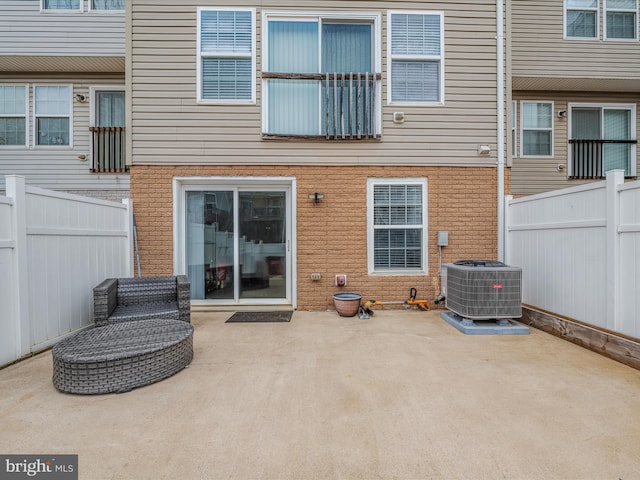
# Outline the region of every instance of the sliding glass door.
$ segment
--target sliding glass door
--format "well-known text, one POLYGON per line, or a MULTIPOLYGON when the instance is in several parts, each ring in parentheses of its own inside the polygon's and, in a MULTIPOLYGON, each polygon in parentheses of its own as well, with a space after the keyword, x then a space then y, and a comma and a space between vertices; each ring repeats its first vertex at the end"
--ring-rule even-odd
POLYGON ((290 282, 288 272, 290 236, 289 219, 289 189, 263 189, 222 188, 218 189, 186 191, 185 243, 186 271, 191 283, 191 295, 193 300, 212 300, 218 303, 285 303, 290 299, 290 282))

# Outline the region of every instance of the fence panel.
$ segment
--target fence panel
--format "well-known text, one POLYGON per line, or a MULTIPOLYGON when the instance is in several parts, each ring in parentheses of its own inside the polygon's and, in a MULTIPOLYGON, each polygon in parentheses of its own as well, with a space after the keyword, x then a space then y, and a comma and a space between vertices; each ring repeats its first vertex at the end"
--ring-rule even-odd
POLYGON ((619 233, 620 237, 619 292, 619 315, 621 332, 640 339, 640 181, 628 183, 620 187, 620 220, 619 233))
POLYGON ((15 242, 14 229, 12 225, 12 217, 13 201, 9 198, 0 196, 0 365, 7 363, 15 359, 18 353, 16 327, 14 321, 15 304, 14 263, 13 253, 15 242))
POLYGON ((44 349, 65 336, 93 323, 92 289, 106 278, 132 276, 131 251, 131 211, 129 202, 123 204, 25 186, 23 177, 7 176, 7 200, 0 196, 0 281, 4 287, 0 289, 0 303, 2 307, 0 327, 0 366, 29 353, 44 349))
POLYGON ((508 220, 509 264, 522 267, 523 273, 523 302, 558 314, 570 316, 605 328, 606 314, 605 294, 606 268, 605 261, 606 233, 604 193, 603 182, 586 186, 513 200, 509 207, 508 220))
POLYGON ((566 316, 597 327, 640 338, 640 301, 637 293, 640 289, 640 182, 624 183, 624 171, 608 172, 606 181, 511 200, 507 201, 506 226, 507 263, 523 269, 523 303, 560 315, 566 316))
POLYGON ((66 333, 77 330, 92 323, 92 288, 106 278, 128 276, 128 258, 127 205, 28 187, 27 192, 27 243, 29 290, 29 298, 41 300, 29 302, 29 316, 32 326, 32 345, 36 348, 41 345, 46 345, 66 333))

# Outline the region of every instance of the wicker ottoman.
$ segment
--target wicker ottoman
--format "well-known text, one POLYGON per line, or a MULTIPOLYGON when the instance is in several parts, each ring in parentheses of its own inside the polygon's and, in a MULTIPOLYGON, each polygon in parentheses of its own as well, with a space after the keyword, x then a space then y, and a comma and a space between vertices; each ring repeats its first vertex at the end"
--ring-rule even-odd
POLYGON ((83 394, 123 393, 137 387, 153 383, 173 375, 190 364, 193 357, 193 326, 185 321, 163 319, 133 321, 93 328, 81 332, 60 342, 53 347, 53 384, 60 392, 83 394))

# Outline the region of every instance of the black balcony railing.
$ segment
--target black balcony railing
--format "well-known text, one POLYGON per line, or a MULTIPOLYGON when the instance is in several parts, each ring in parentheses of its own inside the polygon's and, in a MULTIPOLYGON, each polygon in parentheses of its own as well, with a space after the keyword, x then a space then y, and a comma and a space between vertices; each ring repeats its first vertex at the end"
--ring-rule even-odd
POLYGON ((381 77, 380 73, 363 72, 359 73, 326 73, 308 74, 276 73, 262 72, 263 79, 292 80, 298 81, 303 80, 314 81, 320 84, 322 99, 322 117, 320 129, 321 134, 296 135, 265 133, 263 138, 323 138, 327 140, 367 140, 381 138, 377 118, 376 107, 381 77))
POLYGON ((93 163, 91 171, 97 173, 124 173, 128 172, 129 168, 126 164, 125 149, 125 127, 90 127, 93 137, 93 146, 92 157, 93 163))
MULTIPOLYGON (((636 144, 638 140, 617 140, 585 139, 570 139, 569 142, 571 153, 571 174, 568 178, 581 179, 587 179, 604 178, 606 173, 604 169, 605 149, 605 145, 626 145, 630 153, 631 145, 636 144)), ((627 155, 627 156, 631 162, 631 155, 627 155)))

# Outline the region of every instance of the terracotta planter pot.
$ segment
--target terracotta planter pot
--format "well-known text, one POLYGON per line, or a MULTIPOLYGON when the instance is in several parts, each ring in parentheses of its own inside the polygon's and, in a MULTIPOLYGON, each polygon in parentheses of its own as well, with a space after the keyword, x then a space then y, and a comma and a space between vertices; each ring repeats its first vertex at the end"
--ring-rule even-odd
POLYGON ((347 317, 351 317, 356 315, 361 302, 361 295, 354 293, 339 293, 333 295, 334 302, 334 306, 336 311, 340 316, 347 317))

